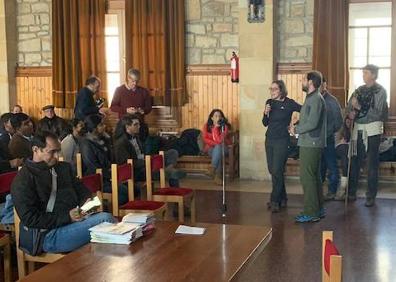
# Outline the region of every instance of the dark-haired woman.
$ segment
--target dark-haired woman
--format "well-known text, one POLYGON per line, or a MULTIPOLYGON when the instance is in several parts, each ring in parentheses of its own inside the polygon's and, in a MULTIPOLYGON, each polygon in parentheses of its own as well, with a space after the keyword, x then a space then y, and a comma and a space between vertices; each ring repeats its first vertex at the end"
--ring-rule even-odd
POLYGON ((203 131, 203 138, 205 145, 204 149, 211 157, 211 166, 209 174, 214 177, 214 180, 217 185, 222 185, 222 149, 224 144, 225 154, 228 154, 227 145, 231 144, 230 140, 226 137, 231 126, 228 121, 223 112, 219 109, 213 109, 209 115, 207 122, 204 126, 203 131))
POLYGON ((292 99, 287 98, 287 90, 285 84, 282 80, 277 80, 272 82, 270 89, 271 95, 271 99, 267 99, 262 121, 263 125, 268 128, 266 132, 266 138, 265 143, 268 169, 272 179, 272 191, 270 201, 267 206, 275 213, 280 211, 280 207, 287 207, 287 197, 285 188, 284 177, 285 166, 288 156, 288 149, 290 138, 288 131, 293 112, 300 112, 301 105, 296 102, 292 99))

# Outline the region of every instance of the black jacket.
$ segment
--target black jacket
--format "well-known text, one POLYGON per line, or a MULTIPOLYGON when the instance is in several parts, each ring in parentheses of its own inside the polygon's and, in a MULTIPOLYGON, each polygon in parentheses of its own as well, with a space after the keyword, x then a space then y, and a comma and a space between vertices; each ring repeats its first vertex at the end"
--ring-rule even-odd
POLYGON ((46 208, 52 189, 52 176, 49 168, 45 162, 36 163, 28 160, 18 173, 13 182, 11 188, 11 193, 14 204, 22 223, 26 226, 32 228, 53 229, 71 223, 69 211, 79 205, 81 206, 92 194, 72 173, 71 165, 65 162, 60 162, 54 167, 57 174, 57 193, 54 208, 52 213, 47 213, 46 208))
POLYGON ((57 116, 55 116, 51 119, 45 117, 40 120, 39 120, 38 124, 37 131, 49 131, 57 135, 60 140, 64 140, 62 139, 67 136, 71 131, 70 127, 64 119, 57 116))
POLYGON ((93 97, 94 93, 86 87, 82 87, 77 95, 75 107, 74 112, 75 118, 79 119, 80 120, 84 120, 86 116, 94 114, 99 114, 99 109, 97 106, 93 97))
POLYGON ((101 144, 92 138, 88 133, 85 138, 81 138, 80 143, 80 151, 82 156, 83 170, 83 175, 88 175, 97 173, 95 169, 102 168, 103 178, 104 181, 110 181, 111 176, 110 173, 112 157, 111 156, 111 149, 110 144, 103 140, 103 144, 101 144))

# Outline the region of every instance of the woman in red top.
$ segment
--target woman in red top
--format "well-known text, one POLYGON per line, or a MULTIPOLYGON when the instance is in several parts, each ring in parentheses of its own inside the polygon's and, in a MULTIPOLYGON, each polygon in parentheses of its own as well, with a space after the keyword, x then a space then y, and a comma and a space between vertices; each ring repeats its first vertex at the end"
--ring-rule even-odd
POLYGON ((227 145, 231 143, 227 138, 228 131, 231 127, 228 121, 223 112, 219 109, 213 109, 209 115, 208 120, 203 129, 203 137, 205 145, 205 152, 207 152, 212 159, 209 174, 214 177, 216 184, 221 185, 222 183, 222 154, 223 138, 225 145, 224 149, 226 154, 228 154, 227 145))

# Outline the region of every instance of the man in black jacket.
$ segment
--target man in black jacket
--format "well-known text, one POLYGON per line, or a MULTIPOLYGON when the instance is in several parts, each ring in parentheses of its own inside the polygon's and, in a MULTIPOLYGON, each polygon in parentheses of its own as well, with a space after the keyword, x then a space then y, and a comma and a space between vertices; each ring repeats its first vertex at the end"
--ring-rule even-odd
POLYGON ((29 228, 47 229, 48 233, 45 236, 43 247, 43 251, 52 253, 67 252, 72 251, 86 244, 90 241, 90 237, 88 229, 104 221, 112 222, 114 219, 110 214, 104 213, 98 213, 88 217, 80 211, 79 206, 83 205, 91 196, 91 192, 72 174, 72 170, 70 164, 63 162, 58 162, 57 158, 60 151, 60 145, 56 135, 50 132, 42 132, 34 137, 32 142, 33 158, 26 161, 26 163, 18 173, 13 182, 11 189, 12 198, 17 212, 23 225, 29 228), (48 202, 53 191, 56 193, 54 205, 51 213, 46 211, 48 202))
POLYGON ((105 110, 102 107, 104 102, 103 100, 100 104, 96 104, 94 97, 94 95, 98 92, 100 88, 101 82, 99 78, 95 76, 92 76, 87 79, 84 88, 80 89, 77 95, 75 107, 74 112, 75 118, 80 120, 84 120, 87 116, 95 114, 105 114, 105 110))
POLYGON ((59 117, 55 114, 54 108, 56 108, 52 105, 47 105, 42 108, 42 110, 45 116, 41 119, 38 122, 37 132, 44 131, 49 131, 57 135, 59 140, 61 141, 65 137, 71 132, 71 129, 67 122, 63 118, 59 117))
POLYGON ((33 123, 30 117, 24 113, 17 113, 12 116, 10 120, 12 126, 16 131, 11 140, 8 147, 11 158, 21 158, 26 159, 32 157, 32 150, 31 141, 33 137, 33 133, 34 129, 33 123))

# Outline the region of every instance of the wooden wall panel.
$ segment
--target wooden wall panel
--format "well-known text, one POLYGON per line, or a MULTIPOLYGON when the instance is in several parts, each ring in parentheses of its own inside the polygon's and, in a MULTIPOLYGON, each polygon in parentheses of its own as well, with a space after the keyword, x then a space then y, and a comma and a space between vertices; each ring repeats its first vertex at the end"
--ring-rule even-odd
POLYGON ((234 129, 239 129, 239 85, 231 82, 229 74, 228 65, 215 65, 209 66, 201 65, 199 66, 191 66, 189 67, 186 79, 186 86, 189 99, 188 103, 182 107, 181 113, 182 119, 181 124, 181 128, 196 128, 201 129, 206 122, 209 114, 212 109, 217 108, 221 109, 229 120, 234 129))

